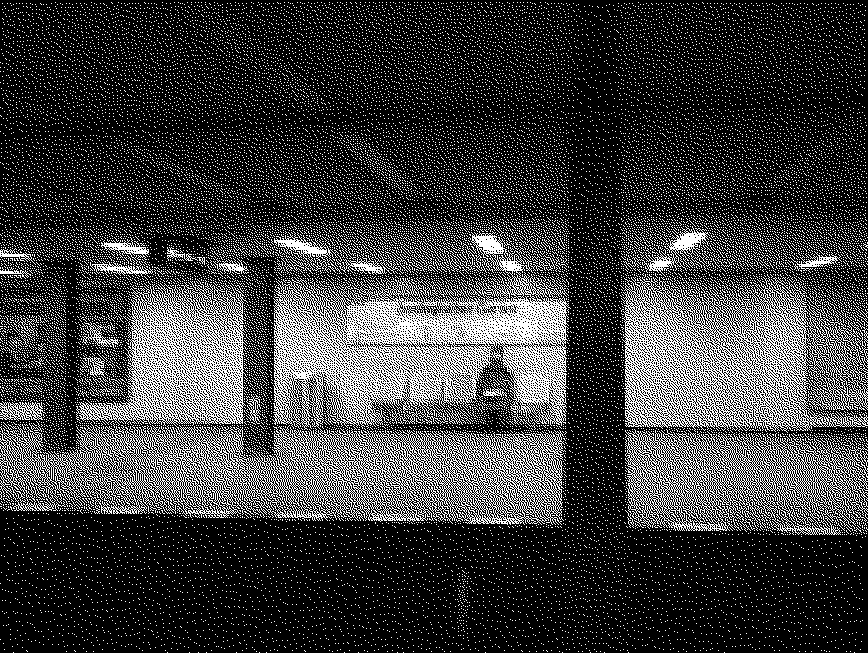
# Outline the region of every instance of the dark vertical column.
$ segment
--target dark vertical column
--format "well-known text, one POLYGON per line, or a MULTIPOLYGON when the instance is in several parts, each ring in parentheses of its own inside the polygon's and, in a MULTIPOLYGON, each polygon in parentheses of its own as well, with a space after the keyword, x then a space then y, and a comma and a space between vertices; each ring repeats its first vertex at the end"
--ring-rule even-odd
POLYGON ((564 490, 563 517, 567 527, 599 541, 616 542, 627 525, 625 442, 625 364, 622 253, 623 237, 621 203, 618 193, 619 167, 622 158, 619 146, 621 111, 615 109, 616 77, 610 66, 615 54, 610 45, 617 43, 611 23, 603 19, 589 36, 589 41, 601 44, 595 55, 600 58, 589 69, 590 91, 596 102, 591 112, 573 116, 571 123, 571 153, 574 170, 570 195, 570 264, 567 342, 568 380, 566 398, 566 434, 564 460, 564 490))
POLYGON ((243 443, 245 452, 253 455, 274 454, 274 306, 275 278, 273 258, 249 258, 244 261, 243 356, 243 443))
POLYGON ((77 399, 76 390, 79 367, 79 326, 78 263, 66 261, 49 261, 46 266, 42 280, 45 303, 46 362, 43 374, 43 393, 42 450, 47 451, 61 451, 72 450, 78 445, 77 430, 77 399))

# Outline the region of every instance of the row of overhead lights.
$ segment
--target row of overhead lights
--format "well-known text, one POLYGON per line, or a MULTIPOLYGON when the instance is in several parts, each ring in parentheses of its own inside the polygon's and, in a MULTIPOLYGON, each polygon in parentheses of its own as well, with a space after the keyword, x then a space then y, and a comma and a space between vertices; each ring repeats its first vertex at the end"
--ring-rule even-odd
MULTIPOLYGON (((31 259, 30 255, 12 252, 4 250, 0 250, 0 258, 5 259, 31 259)), ((8 276, 23 277, 28 276, 24 272, 13 270, 0 270, 0 276, 8 276)))
MULTIPOLYGON (((102 272, 137 275, 142 275, 149 274, 147 270, 125 266, 110 265, 104 264, 93 264, 95 269, 102 272)), ((148 248, 124 243, 102 243, 105 249, 143 256, 147 256, 149 252, 148 248)))
MULTIPOLYGON (((275 245, 305 253, 313 257, 321 257, 330 255, 330 250, 316 246, 310 243, 294 239, 274 239, 275 245)), ((476 235, 471 238, 482 251, 492 254, 501 254, 504 250, 503 246, 493 235, 476 235)), ((107 242, 102 244, 105 249, 134 255, 147 256, 149 252, 148 248, 128 243, 107 242)), ((126 266, 95 263, 93 269, 103 272, 126 274, 149 274, 148 270, 126 266)), ((361 271, 376 274, 384 274, 384 268, 363 262, 353 262, 350 267, 361 271)), ((522 270, 522 266, 515 261, 502 259, 500 263, 503 271, 518 272, 522 270)), ((246 270, 242 265, 235 263, 220 263, 218 267, 231 272, 241 273, 246 270)), ((0 251, 0 258, 29 259, 30 255, 0 251)), ((169 249, 166 256, 190 261, 194 259, 189 255, 169 249)), ((24 272, 0 270, 0 275, 26 276, 24 272)), ((204 258, 197 259, 204 264, 204 258)))
MULTIPOLYGON (((684 251, 695 247, 706 239, 707 234, 702 232, 691 232, 683 235, 670 246, 670 251, 684 251)), ((839 260, 836 256, 824 256, 796 265, 800 269, 808 269, 826 266, 835 263, 839 260)), ((659 259, 652 262, 649 267, 649 271, 658 271, 666 269, 673 264, 672 259, 659 259)), ((868 250, 868 244, 864 247, 868 250)))
MULTIPOLYGON (((331 252, 327 249, 318 247, 309 243, 293 239, 288 240, 274 240, 274 243, 279 246, 296 250, 307 254, 313 257, 317 257, 328 256, 331 252)), ((362 262, 354 262, 350 266, 361 271, 377 274, 382 274, 385 270, 381 267, 362 262)))
MULTIPOLYGON (((502 245, 493 235, 476 235, 471 238, 481 250, 493 254, 501 254, 504 250, 502 245)), ((515 261, 501 259, 501 268, 506 271, 517 272, 522 270, 522 266, 515 261)))
MULTIPOLYGON (((695 247, 707 238, 707 234, 703 232, 690 232, 684 234, 670 245, 670 251, 685 251, 695 247)), ((659 259, 652 262, 649 267, 649 271, 660 271, 669 268, 674 262, 668 258, 666 259, 659 259)))
POLYGON ((838 257, 819 257, 819 258, 797 265, 801 269, 808 269, 818 267, 820 267, 834 263, 838 261, 838 257))
MULTIPOLYGON (((274 239, 275 245, 301 252, 313 257, 323 257, 331 254, 330 249, 319 247, 313 244, 295 239, 274 239)), ((479 248, 488 253, 498 254, 504 251, 502 244, 492 235, 477 235, 472 238, 479 248)), ((105 248, 132 253, 148 255, 147 248, 121 243, 104 243, 105 248)), ((354 269, 374 274, 381 274, 385 271, 382 267, 363 262, 355 262, 351 264, 354 269)), ((505 271, 516 272, 521 271, 523 267, 515 261, 507 260, 501 260, 501 266, 505 271)), ((220 267, 229 271, 241 273, 245 271, 244 266, 234 263, 221 263, 220 267)), ((101 266, 109 271, 122 271, 120 266, 101 266)), ((123 270, 132 273, 147 273, 143 270, 139 271, 129 268, 123 270)))
MULTIPOLYGON (((321 257, 330 255, 332 251, 295 239, 276 239, 272 241, 278 246, 305 253, 314 257, 321 257)), ((103 243, 105 248, 123 252, 144 255, 148 254, 147 248, 132 245, 124 243, 103 243)), ((97 268, 106 271, 133 274, 147 274, 146 270, 116 266, 110 266, 99 264, 97 268)), ((373 273, 384 273, 383 268, 365 263, 359 262, 351 264, 354 268, 373 273)), ((224 262, 219 264, 220 268, 230 272, 239 273, 245 272, 245 267, 237 263, 224 262)), ((166 254, 170 257, 191 261, 194 259, 188 254, 184 254, 170 249, 166 254)), ((204 264, 204 258, 197 259, 204 264)))
MULTIPOLYGON (((99 272, 139 275, 148 274, 148 270, 126 266, 98 263, 94 263, 92 267, 99 272)), ((148 255, 149 251, 147 248, 124 243, 102 243, 105 249, 144 256, 148 255)), ((28 260, 32 258, 30 255, 5 251, 0 251, 0 258, 28 260)), ((192 256, 170 249, 167 253, 168 257, 190 261, 194 260, 192 256)), ((28 274, 20 271, 0 270, 0 275, 24 277, 28 274)), ((221 264, 221 266, 231 266, 226 269, 235 269, 235 264, 221 264)), ((204 258, 197 258, 204 263, 204 258)))
MULTIPOLYGON (((287 240, 273 240, 276 245, 300 251, 312 256, 326 256, 330 254, 330 250, 318 247, 308 243, 293 239, 287 240)), ((138 275, 149 274, 148 270, 133 267, 100 263, 96 263, 92 265, 96 271, 113 273, 138 275)), ((107 243, 101 244, 105 249, 134 255, 145 256, 149 254, 148 248, 127 243, 107 243)), ((384 273, 384 268, 361 262, 351 264, 356 269, 371 273, 384 273)), ((246 270, 242 265, 235 263, 220 263, 218 267, 231 272, 241 273, 246 270)), ((170 249, 167 253, 167 257, 188 261, 195 260, 191 255, 170 249)), ((0 251, 0 258, 17 259, 30 259, 31 255, 0 251)), ((0 270, 0 275, 17 276, 27 276, 25 272, 18 271, 0 270)), ((196 257, 200 262, 205 263, 204 257, 196 257)))

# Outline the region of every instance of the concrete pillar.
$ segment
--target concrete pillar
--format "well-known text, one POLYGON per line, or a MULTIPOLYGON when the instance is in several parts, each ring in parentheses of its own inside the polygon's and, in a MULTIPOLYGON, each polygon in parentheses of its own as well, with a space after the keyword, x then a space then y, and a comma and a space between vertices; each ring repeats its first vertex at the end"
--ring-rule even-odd
POLYGON ((274 303, 275 285, 274 258, 256 258, 244 259, 243 358, 243 444, 245 453, 253 455, 274 454, 274 303))
POLYGON ((67 451, 78 447, 77 424, 77 381, 79 369, 79 315, 78 264, 70 261, 48 261, 43 277, 46 350, 46 363, 44 367, 43 388, 42 451, 67 451))

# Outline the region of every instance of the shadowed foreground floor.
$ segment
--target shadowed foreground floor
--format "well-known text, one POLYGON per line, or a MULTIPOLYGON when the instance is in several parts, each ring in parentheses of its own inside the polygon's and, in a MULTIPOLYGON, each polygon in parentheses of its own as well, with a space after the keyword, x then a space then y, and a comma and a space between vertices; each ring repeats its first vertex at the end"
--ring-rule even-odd
POLYGON ((559 433, 513 434, 496 436, 473 433, 363 433, 309 432, 279 427, 274 456, 252 459, 241 454, 241 427, 81 425, 79 431, 80 448, 72 453, 40 454, 40 424, 0 423, 3 505, 13 509, 65 509, 89 512, 226 513, 245 515, 325 516, 340 519, 407 519, 465 521, 511 521, 559 525, 561 520, 563 435, 559 433))
POLYGON ((785 528, 834 529, 843 535, 868 533, 868 477, 868 438, 864 435, 841 433, 669 433, 628 430, 626 441, 629 520, 632 527, 668 527, 674 523, 725 525, 730 530, 770 530, 785 528))

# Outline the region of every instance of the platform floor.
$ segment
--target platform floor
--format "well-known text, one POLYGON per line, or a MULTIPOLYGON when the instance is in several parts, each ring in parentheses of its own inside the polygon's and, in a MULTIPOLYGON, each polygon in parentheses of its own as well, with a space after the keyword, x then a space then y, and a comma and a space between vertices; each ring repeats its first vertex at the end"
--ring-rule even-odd
POLYGON ((278 427, 274 457, 252 458, 242 455, 241 427, 81 425, 79 449, 71 453, 40 454, 40 424, 0 423, 0 462, 2 466, 0 502, 12 509, 66 509, 90 512, 141 512, 258 516, 285 515, 289 517, 325 516, 340 519, 386 519, 520 522, 559 525, 561 520, 563 435, 559 433, 484 435, 476 433, 352 432, 312 432, 278 427))
MULTIPOLYGON (((415 520, 561 524, 562 500, 563 433, 507 434, 399 432, 314 432, 278 427, 275 456, 258 459, 242 455, 240 427, 81 425, 79 450, 63 454, 39 454, 40 424, 0 423, 0 500, 3 506, 20 509, 54 508, 96 512, 142 512, 311 518, 415 520)), ((737 434, 628 431, 626 437, 628 524, 634 527, 668 527, 674 524, 724 524, 730 530, 793 528, 833 528, 845 535, 868 533, 868 438, 834 434, 737 434)))
POLYGON ((637 527, 667 527, 673 524, 725 525, 730 530, 770 530, 782 528, 834 529, 843 535, 868 533, 868 436, 839 433, 674 433, 647 431, 628 431, 626 439, 628 510, 630 525, 637 527))

